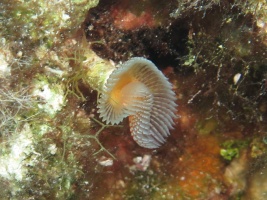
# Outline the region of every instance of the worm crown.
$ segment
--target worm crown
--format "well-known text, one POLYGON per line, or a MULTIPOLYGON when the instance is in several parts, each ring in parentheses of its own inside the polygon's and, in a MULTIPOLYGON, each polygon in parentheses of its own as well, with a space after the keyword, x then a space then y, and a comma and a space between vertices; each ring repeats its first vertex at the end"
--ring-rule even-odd
POLYGON ((157 68, 152 62, 144 58, 139 57, 135 57, 126 62, 118 68, 113 71, 107 80, 102 94, 101 94, 98 106, 98 112, 100 113, 100 117, 107 123, 112 125, 120 123, 124 118, 129 116, 130 130, 134 140, 141 146, 147 148, 157 148, 163 144, 170 133, 169 130, 175 124, 173 120, 176 116, 175 114, 177 105, 175 104, 176 98, 175 94, 172 90, 172 86, 164 75, 157 68))

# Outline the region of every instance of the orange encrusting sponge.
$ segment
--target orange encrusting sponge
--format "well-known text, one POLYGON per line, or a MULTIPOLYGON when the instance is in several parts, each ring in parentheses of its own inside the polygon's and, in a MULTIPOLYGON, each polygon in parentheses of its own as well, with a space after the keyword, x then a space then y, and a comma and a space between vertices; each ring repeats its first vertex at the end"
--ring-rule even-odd
POLYGON ((101 95, 98 106, 100 115, 108 124, 117 124, 123 120, 124 118, 129 116, 130 128, 131 133, 134 139, 140 146, 148 148, 156 148, 166 141, 166 137, 170 134, 168 129, 171 129, 174 123, 175 114, 177 105, 175 104, 176 98, 175 94, 172 90, 172 85, 169 83, 167 78, 162 74, 152 62, 144 58, 139 57, 135 57, 126 62, 121 66, 113 71, 109 77, 104 87, 104 91, 101 95))

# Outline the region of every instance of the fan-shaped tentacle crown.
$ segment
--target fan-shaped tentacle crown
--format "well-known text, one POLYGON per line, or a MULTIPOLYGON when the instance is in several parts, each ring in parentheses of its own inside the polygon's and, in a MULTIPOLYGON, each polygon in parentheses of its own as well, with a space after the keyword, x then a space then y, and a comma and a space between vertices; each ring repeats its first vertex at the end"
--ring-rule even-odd
POLYGON ((124 118, 129 116, 131 134, 136 142, 141 146, 147 148, 156 148, 165 142, 167 136, 170 134, 169 129, 171 129, 174 124, 173 120, 176 116, 176 98, 175 94, 172 90, 172 86, 164 75, 157 68, 152 62, 144 58, 139 57, 135 57, 126 62, 121 66, 113 71, 107 80, 102 94, 101 94, 98 106, 100 115, 106 122, 114 125, 122 121, 124 118))

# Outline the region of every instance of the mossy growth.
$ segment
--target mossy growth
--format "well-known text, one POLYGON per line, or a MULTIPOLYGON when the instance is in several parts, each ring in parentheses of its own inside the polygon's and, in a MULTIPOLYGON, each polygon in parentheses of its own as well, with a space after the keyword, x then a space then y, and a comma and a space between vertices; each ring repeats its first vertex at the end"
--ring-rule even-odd
POLYGON ((12 143, 13 137, 9 137, 8 143, 1 143, 2 147, 2 154, 0 162, 18 159, 13 156, 13 149, 17 151, 16 154, 21 153, 20 158, 22 160, 19 164, 18 170, 14 171, 10 171, 15 166, 13 160, 10 167, 8 166, 10 175, 9 181, 9 186, 5 187, 5 193, 1 195, 5 198, 12 189, 12 199, 26 198, 51 199, 70 199, 77 194, 77 190, 76 186, 80 185, 79 190, 87 190, 91 185, 83 185, 82 182, 89 182, 86 173, 94 173, 96 163, 95 160, 100 156, 104 154, 114 159, 116 159, 101 143, 98 138, 101 133, 107 126, 92 118, 90 120, 87 116, 79 117, 75 114, 68 112, 73 108, 63 108, 53 119, 44 114, 37 115, 33 120, 27 122, 27 129, 21 130, 18 129, 16 134, 12 135, 16 138, 12 143), (94 135, 94 126, 101 126, 94 135), (84 173, 84 166, 89 166, 84 173), (17 144, 15 141, 22 137, 17 144))
MULTIPOLYGON (((102 144, 98 138, 101 133, 107 126, 97 121, 89 118, 89 114, 79 105, 88 99, 88 93, 81 89, 81 85, 87 89, 91 88, 86 79, 88 70, 93 66, 93 61, 98 59, 84 46, 80 46, 77 40, 73 38, 84 17, 84 12, 97 4, 98 0, 86 1, 50 2, 42 1, 19 1, 9 2, 4 0, 0 4, 3 11, 0 24, 3 28, 0 33, 1 41, 11 56, 5 58, 5 63, 10 69, 10 77, 1 78, 1 92, 0 99, 1 105, 0 120, 1 141, 0 145, 2 153, 0 157, 1 169, 0 177, 3 188, 0 199, 72 199, 77 194, 77 190, 87 193, 92 184, 83 184, 91 181, 84 173, 94 173, 97 157, 103 154, 116 159, 102 144), (95 127, 100 127, 98 131, 95 131, 95 127), (89 168, 84 171, 85 166, 89 168)), ((90 99, 90 103, 94 106, 94 99, 90 99)))
POLYGON ((55 44, 61 42, 62 36, 69 36, 69 34, 73 34, 77 29, 83 20, 84 12, 90 8, 95 6, 98 4, 98 0, 82 1, 69 1, 65 2, 51 1, 18 1, 10 2, 5 0, 1 2, 3 13, 2 12, 4 26, 3 33, 4 36, 11 40, 20 39, 25 43, 30 44, 34 46, 41 44, 39 43, 45 44, 47 48, 51 47, 55 44))
POLYGON ((36 108, 36 106, 38 102, 33 96, 30 92, 29 88, 17 88, 17 90, 12 90, 7 86, 3 84, 1 84, 0 89, 0 110, 1 108, 0 117, 0 136, 4 136, 5 137, 12 133, 16 132, 19 127, 25 123, 34 119, 34 117, 38 114, 36 108))
MULTIPOLYGON (((32 198, 30 197, 38 198, 61 199, 67 199, 71 197, 74 192, 72 186, 75 181, 83 174, 79 168, 77 164, 77 160, 70 154, 66 156, 65 152, 69 152, 71 146, 67 146, 64 139, 57 141, 59 139, 52 135, 48 138, 49 132, 42 137, 36 133, 35 139, 33 143, 34 149, 27 157, 25 160, 26 164, 27 172, 27 178, 22 180, 20 183, 24 185, 23 190, 13 195, 16 197, 32 198)), ((60 133, 53 128, 52 132, 49 134, 56 133, 60 133)))
MULTIPOLYGON (((264 101, 266 101, 266 92, 263 92, 266 71, 266 45, 260 31, 261 28, 256 28, 258 18, 251 12, 246 9, 247 4, 243 5, 236 3, 225 2, 225 5, 221 6, 214 4, 205 11, 205 5, 203 11, 191 11, 195 13, 192 21, 189 20, 192 25, 189 31, 187 44, 188 54, 181 58, 181 71, 192 71, 198 77, 193 79, 195 87, 189 90, 193 99, 189 102, 199 110, 213 105, 206 117, 214 117, 221 121, 232 119, 239 121, 261 124, 266 117, 266 111, 264 101), (223 111, 229 116, 217 115, 223 111), (228 6, 233 6, 232 9, 228 6), (225 9, 221 10, 222 6, 225 9)), ((262 12, 258 8, 259 5, 253 4, 253 6, 262 16, 262 12)))
POLYGON ((247 148, 249 145, 249 141, 247 140, 228 140, 221 144, 221 146, 222 146, 220 150, 220 154, 226 161, 230 161, 237 157, 239 157, 239 154, 241 150, 247 148))
POLYGON ((132 181, 130 181, 129 186, 128 188, 127 186, 127 191, 125 195, 126 198, 130 200, 137 200, 142 199, 147 200, 152 199, 156 199, 155 197, 161 185, 161 181, 157 175, 157 174, 152 171, 152 170, 148 170, 143 172, 140 171, 135 173, 135 175, 132 181))
POLYGON ((199 134, 203 135, 210 134, 215 132, 217 127, 218 127, 218 121, 213 118, 209 118, 211 119, 206 119, 197 123, 197 126, 196 124, 198 131, 199 129, 199 134))
POLYGON ((265 139, 266 140, 264 136, 262 137, 258 137, 254 138, 250 144, 251 150, 250 154, 252 158, 257 158, 263 156, 267 154, 267 147, 266 143, 265 139))
POLYGON ((115 66, 110 62, 99 57, 89 48, 89 44, 86 40, 85 36, 82 36, 81 40, 74 42, 71 47, 72 51, 65 51, 65 59, 68 63, 69 66, 68 73, 63 74, 62 79, 65 89, 64 99, 70 98, 72 96, 78 99, 83 102, 88 101, 89 91, 95 90, 99 92, 99 93, 103 90, 104 84, 110 73, 114 70, 115 66))

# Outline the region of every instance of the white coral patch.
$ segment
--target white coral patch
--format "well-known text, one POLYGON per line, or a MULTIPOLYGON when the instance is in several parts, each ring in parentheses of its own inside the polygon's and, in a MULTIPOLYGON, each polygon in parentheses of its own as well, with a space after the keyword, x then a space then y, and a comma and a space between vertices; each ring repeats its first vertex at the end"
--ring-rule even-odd
POLYGON ((4 178, 9 180, 14 179, 18 181, 21 181, 25 176, 27 172, 27 158, 33 150, 33 143, 32 132, 31 132, 29 124, 25 124, 23 128, 19 133, 15 134, 10 138, 10 142, 9 143, 10 147, 2 149, 2 152, 0 156, 0 176, 4 178))
POLYGON ((2 46, 0 50, 0 77, 4 77, 12 75, 11 74, 11 68, 9 64, 8 63, 11 59, 11 55, 12 55, 10 51, 6 49, 2 49, 4 48, 2 46))
POLYGON ((37 106, 45 112, 49 114, 50 116, 54 116, 62 107, 64 102, 64 92, 61 86, 59 85, 53 85, 53 88, 49 85, 41 82, 39 86, 37 86, 33 93, 36 96, 38 96, 44 101, 40 103, 37 106))

